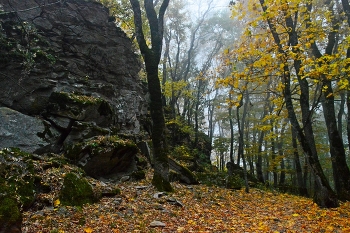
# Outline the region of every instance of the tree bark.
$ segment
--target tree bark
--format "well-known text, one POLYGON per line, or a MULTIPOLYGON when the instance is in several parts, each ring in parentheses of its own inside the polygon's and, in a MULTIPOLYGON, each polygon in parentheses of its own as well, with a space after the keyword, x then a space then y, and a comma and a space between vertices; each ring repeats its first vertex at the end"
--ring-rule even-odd
MULTIPOLYGON (((350 5, 348 0, 342 0, 342 3, 345 14, 347 18, 348 24, 350 27, 350 5)), ((349 144, 348 142, 349 151, 350 149, 350 114, 347 114, 347 126, 346 124, 347 130, 347 137, 349 144)), ((350 105, 350 90, 347 90, 346 97, 346 103, 348 111, 349 113, 350 105)), ((346 58, 350 58, 350 48, 347 48, 347 51, 346 58)), ((350 82, 350 77, 348 77, 348 81, 350 82)), ((346 67, 347 68, 350 66, 346 67)))
MULTIPOLYGON (((244 154, 244 136, 243 132, 245 123, 245 119, 247 114, 247 106, 249 101, 249 97, 247 89, 246 89, 244 93, 245 99, 242 116, 242 123, 240 123, 239 112, 240 107, 243 105, 243 96, 238 107, 237 108, 237 119, 239 135, 239 145, 238 154, 242 159, 243 165, 243 169, 245 185, 245 189, 246 193, 249 193, 249 187, 247 173, 247 169, 246 162, 244 154)), ((237 164, 239 165, 239 159, 237 164)))
MULTIPOLYGON (((279 158, 281 158, 280 165, 281 169, 279 182, 279 186, 281 187, 285 185, 286 172, 285 171, 285 161, 283 157, 283 142, 282 135, 284 135, 285 130, 286 126, 286 122, 285 124, 284 122, 280 133, 281 137, 279 139, 277 143, 277 147, 278 153, 279 158)), ((277 129, 274 130, 277 132, 277 129)))
MULTIPOLYGON (((229 114, 230 131, 230 152, 229 156, 230 158, 230 162, 234 163, 233 151, 234 143, 234 136, 233 119, 232 110, 232 106, 230 105, 228 110, 229 114)), ((230 91, 229 96, 229 101, 232 101, 232 95, 230 91)), ((231 89, 232 91, 232 86, 231 89)))
POLYGON ((304 179, 298 151, 297 140, 296 132, 295 132, 292 127, 291 132, 292 130, 292 141, 294 160, 293 158, 294 163, 297 180, 298 191, 300 195, 305 196, 307 197, 308 195, 305 179, 304 179))
POLYGON ((259 136, 258 143, 258 152, 256 166, 257 173, 257 177, 260 183, 265 183, 262 167, 263 160, 262 159, 262 149, 263 145, 264 133, 265 132, 261 131, 259 136))
POLYGON ((152 183, 159 191, 171 191, 173 190, 169 181, 169 172, 168 149, 166 141, 166 132, 164 115, 163 110, 162 96, 160 82, 158 75, 158 67, 161 55, 163 34, 163 21, 165 12, 170 0, 164 0, 160 8, 158 16, 154 8, 153 1, 151 0, 144 0, 144 5, 151 32, 151 49, 147 46, 142 27, 142 21, 140 4, 138 0, 130 0, 133 9, 136 38, 140 48, 145 64, 148 84, 148 88, 150 95, 150 111, 153 124, 152 131, 152 136, 154 159, 154 173, 152 183))

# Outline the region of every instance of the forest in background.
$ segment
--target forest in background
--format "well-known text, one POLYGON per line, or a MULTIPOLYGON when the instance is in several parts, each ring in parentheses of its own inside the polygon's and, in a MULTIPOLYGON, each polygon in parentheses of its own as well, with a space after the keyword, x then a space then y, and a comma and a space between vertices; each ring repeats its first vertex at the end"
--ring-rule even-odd
MULTIPOLYGON (((212 1, 202 2, 174 0, 170 2, 164 20, 164 35, 162 55, 159 67, 159 76, 161 77, 164 108, 172 116, 166 120, 194 126, 194 138, 201 131, 208 134, 213 144, 213 163, 221 170, 225 170, 226 163, 231 161, 244 167, 247 172, 256 176, 262 182, 276 188, 306 196, 313 196, 315 201, 322 206, 338 206, 334 198, 336 194, 340 200, 350 200, 350 175, 348 163, 350 117, 347 110, 350 105, 349 88, 349 28, 350 18, 348 1, 302 1, 232 1, 218 6, 212 1)), ((118 1, 100 0, 111 9, 111 14, 116 18, 116 22, 131 38, 135 38, 133 16, 129 1, 118 1)), ((146 35, 150 31, 145 22, 143 29, 146 35)), ((157 9, 159 0, 153 3, 157 9)))
POLYGON ((25 153, 15 148, 5 148, 0 151, 2 161, 9 162, 2 165, 1 189, 0 222, 0 232, 62 232, 122 232, 126 230, 137 232, 231 231, 236 232, 349 232, 350 173, 348 164, 350 118, 348 112, 350 105, 348 74, 350 54, 348 32, 350 17, 350 7, 347 0, 318 2, 306 1, 231 1, 228 6, 214 5, 213 1, 202 2, 135 0, 124 1, 100 0, 112 10, 108 23, 116 22, 133 41, 145 66, 139 74, 148 85, 150 97, 150 113, 153 126, 151 132, 154 164, 146 170, 136 179, 126 176, 115 182, 90 178, 79 168, 69 163, 63 155, 47 154, 43 156, 25 153), (195 182, 183 184, 170 177, 179 166, 183 167, 177 175, 192 174, 195 182), (208 166, 205 156, 207 149, 207 135, 212 145, 212 166, 208 166), (177 164, 176 159, 194 159, 193 170, 186 164, 177 164), (159 86, 160 102, 153 96, 154 86, 159 86), (83 195, 93 199, 83 203, 83 195), (77 201, 68 203, 66 198, 77 201), (279 193, 281 192, 296 194, 301 196, 279 193))

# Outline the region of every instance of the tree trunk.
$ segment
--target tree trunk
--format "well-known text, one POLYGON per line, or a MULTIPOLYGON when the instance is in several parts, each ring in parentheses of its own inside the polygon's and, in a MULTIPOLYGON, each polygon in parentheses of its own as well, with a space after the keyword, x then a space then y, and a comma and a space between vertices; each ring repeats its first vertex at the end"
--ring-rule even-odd
POLYGON ((346 98, 345 93, 343 90, 341 93, 340 91, 341 103, 340 101, 340 106, 337 116, 338 126, 338 130, 340 134, 339 135, 343 141, 343 134, 342 136, 343 128, 343 118, 345 111, 345 106, 346 98))
POLYGON ((160 82, 158 75, 158 67, 161 55, 163 34, 163 20, 166 9, 169 3, 169 0, 164 0, 160 8, 158 18, 152 0, 144 0, 144 6, 146 11, 147 17, 151 31, 151 48, 148 48, 142 28, 142 21, 140 4, 138 0, 130 0, 134 14, 134 21, 137 41, 144 59, 146 69, 149 93, 150 93, 150 108, 153 125, 152 130, 152 138, 154 158, 154 174, 152 182, 155 187, 160 191, 171 191, 173 190, 169 181, 169 172, 168 149, 166 141, 165 126, 165 122, 163 110, 162 96, 160 82))
MULTIPOLYGON (((233 152, 234 142, 234 136, 233 119, 232 111, 232 107, 230 104, 228 111, 229 111, 229 115, 230 131, 230 155, 229 153, 230 160, 233 164, 234 162, 233 152)), ((232 99, 232 95, 230 91, 229 96, 229 100, 231 103, 232 99)), ((231 89, 232 91, 232 86, 231 89)))
MULTIPOLYGON (((308 194, 306 186, 306 181, 303 177, 303 174, 299 156, 297 142, 297 137, 295 132, 292 127, 292 141, 294 160, 293 159, 294 163, 297 180, 297 185, 299 193, 302 196, 308 196, 308 194)), ((305 173, 307 173, 306 171, 305 173)))
POLYGON ((334 182, 336 191, 339 199, 345 201, 350 199, 350 171, 347 165, 346 159, 346 155, 343 142, 337 127, 337 123, 335 115, 334 102, 334 95, 328 97, 328 92, 332 93, 332 89, 331 84, 327 82, 330 85, 327 85, 330 90, 326 90, 323 95, 322 103, 324 116, 326 122, 329 141, 330 143, 330 149, 334 182))
POLYGON ((243 102, 243 96, 240 102, 240 104, 237 108, 237 119, 239 135, 239 145, 238 154, 242 159, 243 165, 243 169, 245 185, 245 189, 246 193, 249 193, 249 187, 247 173, 247 169, 246 162, 244 154, 244 135, 243 133, 245 120, 247 113, 247 107, 249 100, 249 96, 247 90, 247 88, 244 94, 245 96, 245 101, 243 109, 242 118, 242 123, 240 123, 239 116, 239 108, 242 106, 243 102))
MULTIPOLYGON (((276 163, 276 159, 275 144, 275 140, 272 136, 271 139, 271 153, 272 165, 273 181, 273 187, 276 188, 278 184, 277 168, 276 163)), ((273 128, 272 131, 273 133, 273 128)))
MULTIPOLYGON (((283 156, 283 141, 282 134, 283 136, 285 131, 286 125, 286 124, 284 121, 283 124, 280 134, 281 135, 277 144, 278 155, 281 160, 280 164, 281 170, 279 182, 279 186, 284 186, 285 182, 286 173, 285 170, 285 162, 283 156)), ((275 130, 277 133, 277 128, 275 130)))
POLYGON ((258 141, 258 150, 256 166, 257 173, 257 177, 260 183, 265 183, 262 167, 263 160, 262 159, 262 149, 263 145, 264 133, 265 132, 261 131, 260 134, 258 141))
POLYGON ((209 102, 208 107, 208 125, 209 125, 208 130, 209 140, 211 144, 213 142, 214 132, 215 125, 214 122, 214 113, 215 107, 214 102, 217 98, 219 91, 218 93, 218 89, 215 90, 215 95, 213 99, 209 102))

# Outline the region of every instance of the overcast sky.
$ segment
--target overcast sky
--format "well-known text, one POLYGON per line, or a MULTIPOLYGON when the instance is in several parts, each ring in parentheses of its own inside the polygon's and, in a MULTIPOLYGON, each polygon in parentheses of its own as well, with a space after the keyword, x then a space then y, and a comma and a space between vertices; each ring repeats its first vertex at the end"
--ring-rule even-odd
POLYGON ((202 15, 205 10, 206 12, 209 3, 211 2, 211 12, 228 9, 230 0, 188 0, 188 5, 190 9, 191 13, 192 12, 194 13, 190 15, 193 17, 196 17, 196 15, 202 15))

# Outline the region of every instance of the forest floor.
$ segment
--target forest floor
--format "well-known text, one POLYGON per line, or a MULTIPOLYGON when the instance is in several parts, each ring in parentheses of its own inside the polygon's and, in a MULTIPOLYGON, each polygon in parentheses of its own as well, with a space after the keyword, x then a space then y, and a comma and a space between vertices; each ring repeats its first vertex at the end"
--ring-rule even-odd
POLYGON ((47 208, 37 211, 29 211, 24 213, 24 219, 22 229, 23 233, 82 233, 149 232, 263 232, 350 232, 350 202, 342 203, 340 207, 335 209, 321 209, 309 199, 291 195, 257 189, 251 189, 249 193, 245 193, 244 189, 240 190, 229 190, 221 188, 198 185, 189 186, 178 183, 173 183, 176 192, 163 195, 155 190, 150 183, 150 178, 140 182, 126 182, 118 185, 122 193, 114 197, 105 197, 97 203, 86 205, 81 208, 60 206, 47 208))

